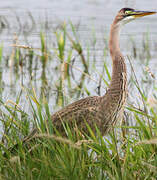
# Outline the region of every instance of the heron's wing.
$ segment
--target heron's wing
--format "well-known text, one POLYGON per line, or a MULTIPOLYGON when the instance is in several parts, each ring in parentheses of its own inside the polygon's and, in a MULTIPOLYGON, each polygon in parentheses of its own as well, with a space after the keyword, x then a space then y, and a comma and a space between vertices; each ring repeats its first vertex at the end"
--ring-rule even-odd
MULTIPOLYGON (((63 126, 63 122, 68 122, 69 126, 70 125, 75 122, 77 122, 78 127, 79 125, 79 129, 81 129, 86 130, 85 123, 84 124, 85 120, 91 127, 94 125, 93 120, 95 120, 95 116, 97 111, 98 106, 100 103, 101 97, 95 96, 93 97, 88 97, 75 102, 69 105, 57 112, 51 116, 52 122, 55 127, 61 134, 65 135, 65 131, 63 126)), ((37 140, 37 136, 40 131, 36 128, 32 130, 30 134, 23 139, 23 147, 28 147, 26 148, 31 149, 32 142, 33 144, 36 138, 37 140)), ((16 144, 8 150, 14 154, 17 150, 19 146, 19 144, 16 144)))
POLYGON ((102 97, 96 96, 92 97, 88 97, 75 102, 67 106, 61 110, 52 115, 52 122, 54 126, 55 126, 57 130, 62 132, 64 128, 63 127, 63 122, 67 122, 70 126, 71 125, 75 122, 80 129, 85 128, 85 121, 91 126, 93 125, 95 120, 96 120, 96 114, 98 110, 98 105, 100 104, 101 98, 102 97))

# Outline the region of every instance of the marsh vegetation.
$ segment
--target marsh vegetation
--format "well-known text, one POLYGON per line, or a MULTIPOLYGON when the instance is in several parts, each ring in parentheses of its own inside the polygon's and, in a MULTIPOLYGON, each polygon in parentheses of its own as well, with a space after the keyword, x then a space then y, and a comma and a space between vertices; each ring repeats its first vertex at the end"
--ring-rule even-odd
POLYGON ((0 137, 0 179, 83 179, 151 179, 157 179, 157 122, 156 71, 152 72, 151 60, 156 57, 151 50, 157 42, 149 40, 149 32, 143 34, 139 48, 136 44, 133 37, 128 37, 129 45, 129 55, 126 54, 126 61, 128 66, 129 78, 129 87, 128 100, 125 109, 125 113, 124 122, 115 126, 113 131, 103 138, 98 128, 96 136, 87 124, 90 135, 78 140, 72 133, 68 126, 64 126, 67 138, 62 137, 58 132, 57 136, 53 134, 53 124, 46 128, 45 132, 44 122, 49 119, 52 113, 70 103, 78 99, 92 95, 102 95, 108 86, 111 76, 111 64, 107 44, 108 40, 106 34, 102 34, 101 49, 97 49, 100 45, 95 31, 92 31, 90 37, 86 43, 82 43, 78 29, 80 28, 69 21, 60 23, 53 29, 51 33, 47 34, 41 30, 39 38, 40 45, 36 46, 29 43, 21 44, 17 33, 14 35, 9 52, 6 53, 2 43, 0 47, 0 128, 1 132, 0 137), (40 130, 39 139, 28 149, 24 149, 21 141, 36 125, 40 130), (8 149, 16 144, 20 145, 19 146, 16 153, 12 154, 8 149), (134 62, 139 65, 134 67, 134 62))

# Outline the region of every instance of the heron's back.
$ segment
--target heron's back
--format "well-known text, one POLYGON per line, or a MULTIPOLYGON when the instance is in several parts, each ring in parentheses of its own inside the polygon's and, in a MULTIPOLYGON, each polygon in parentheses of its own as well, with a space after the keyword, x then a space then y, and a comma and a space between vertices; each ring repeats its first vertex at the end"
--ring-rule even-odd
POLYGON ((97 112, 99 111, 99 107, 101 103, 102 97, 98 96, 94 96, 92 97, 88 97, 75 102, 69 105, 57 112, 51 116, 52 122, 56 129, 61 133, 65 131, 64 128, 63 123, 68 123, 68 125, 74 128, 74 124, 81 130, 85 131, 86 129, 86 121, 89 125, 89 126, 93 127, 95 123, 99 128, 99 122, 97 118, 97 112))

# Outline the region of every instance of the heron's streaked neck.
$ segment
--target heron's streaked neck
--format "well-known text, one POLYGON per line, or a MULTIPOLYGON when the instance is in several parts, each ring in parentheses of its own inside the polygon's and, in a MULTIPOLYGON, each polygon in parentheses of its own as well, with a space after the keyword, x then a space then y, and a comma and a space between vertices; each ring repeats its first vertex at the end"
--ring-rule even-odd
POLYGON ((121 93, 125 92, 127 87, 126 84, 127 78, 127 74, 125 60, 120 50, 119 43, 119 37, 121 26, 121 24, 119 23, 113 22, 112 26, 111 24, 110 37, 109 44, 110 52, 112 59, 113 64, 112 75, 111 84, 110 82, 109 90, 111 93, 111 94, 116 91, 117 95, 117 97, 121 98, 121 93))
POLYGON ((121 27, 120 24, 115 24, 114 22, 111 26, 110 35, 109 43, 110 53, 113 60, 115 59, 115 55, 118 53, 120 53, 121 55, 119 44, 119 36, 121 27))

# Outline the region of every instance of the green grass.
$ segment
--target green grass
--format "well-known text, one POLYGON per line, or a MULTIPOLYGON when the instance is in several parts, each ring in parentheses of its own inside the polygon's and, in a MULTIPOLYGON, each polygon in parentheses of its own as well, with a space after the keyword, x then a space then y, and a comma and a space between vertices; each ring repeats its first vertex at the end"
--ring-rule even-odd
POLYGON ((76 136, 73 136, 71 130, 65 126, 68 137, 64 138, 59 135, 53 135, 53 130, 51 122, 46 132, 43 126, 44 122, 50 115, 48 105, 45 100, 41 105, 33 96, 30 99, 30 106, 36 101, 37 110, 33 105, 32 108, 36 122, 37 122, 41 132, 38 136, 37 140, 31 144, 31 149, 24 149, 19 137, 23 137, 29 133, 30 125, 30 121, 29 116, 15 106, 11 108, 2 103, 8 112, 3 114, 4 119, 5 131, 2 138, 0 156, 0 173, 1 179, 78 179, 155 179, 157 175, 157 145, 156 147, 157 139, 156 137, 157 133, 157 118, 151 114, 150 119, 147 115, 141 115, 140 113, 132 111, 134 120, 136 121, 136 125, 132 127, 124 125, 121 127, 115 127, 113 131, 107 137, 103 137, 97 128, 97 137, 88 126, 88 128, 91 135, 81 140, 77 140, 76 136), (13 154, 9 152, 8 147, 12 147, 16 142, 20 146, 17 148, 17 152, 13 154), (147 122, 147 120, 151 121, 151 127, 147 122), (129 132, 124 133, 125 130, 129 130, 129 132), (6 153, 4 158, 4 152, 6 153))
MULTIPOLYGON (((91 95, 91 91, 85 83, 87 80, 94 83, 101 89, 102 83, 107 87, 111 78, 107 63, 104 61, 102 69, 102 73, 97 69, 94 62, 90 67, 90 52, 87 47, 87 56, 86 56, 74 26, 70 23, 72 31, 72 36, 67 32, 66 25, 54 33, 56 38, 56 47, 52 49, 47 48, 45 33, 40 33, 41 48, 37 49, 31 47, 23 46, 14 47, 10 56, 14 63, 11 68, 13 68, 16 75, 23 77, 23 71, 28 72, 30 79, 31 88, 22 87, 14 102, 9 99, 7 102, 2 99, 0 101, 0 121, 2 125, 3 132, 1 132, 0 151, 0 179, 32 179, 77 180, 100 180, 113 179, 117 180, 150 179, 155 180, 157 177, 157 120, 156 109, 157 105, 152 103, 148 103, 149 98, 145 86, 138 81, 131 63, 132 75, 128 85, 136 88, 138 95, 136 104, 132 104, 128 102, 125 108, 125 117, 122 124, 118 124, 113 128, 109 134, 103 137, 98 128, 96 135, 87 124, 89 135, 82 137, 74 134, 67 124, 64 124, 67 137, 62 137, 59 132, 56 132, 51 121, 51 115, 52 109, 49 105, 47 92, 48 86, 46 75, 49 63, 55 59, 59 60, 55 70, 59 75, 57 81, 53 82, 57 91, 56 106, 64 107, 74 96, 79 98, 81 94, 91 95), (41 79, 41 93, 39 94, 33 85, 32 74, 34 68, 38 67, 37 63, 41 63, 42 70, 41 79), (33 127, 38 127, 39 131, 38 135, 29 141, 27 147, 22 145, 22 139, 29 134, 33 127), (26 113, 20 105, 21 99, 25 93, 25 100, 30 107, 29 113, 26 113), (72 61, 74 55, 81 63, 82 69, 74 65, 72 61), (94 69, 100 77, 100 81, 96 81, 90 74, 94 69), (74 79, 72 72, 75 69, 81 73, 79 80, 74 79), (10 150, 16 143, 18 146, 13 153, 10 150), (69 48, 66 47, 68 42, 71 43, 69 48), (44 123, 48 120, 48 124, 44 123), (37 61, 39 58, 40 62, 37 61)), ((147 52, 145 56, 147 66, 150 58, 148 39, 146 45, 147 52)), ((155 103, 157 99, 155 95, 156 89, 154 84, 153 95, 153 99, 155 103)), ((1 54, 0 63, 3 63, 2 54, 2 46, 0 54, 1 54)), ((103 59, 106 59, 107 50, 106 48, 103 59)), ((149 76, 145 72, 144 77, 149 76)))

